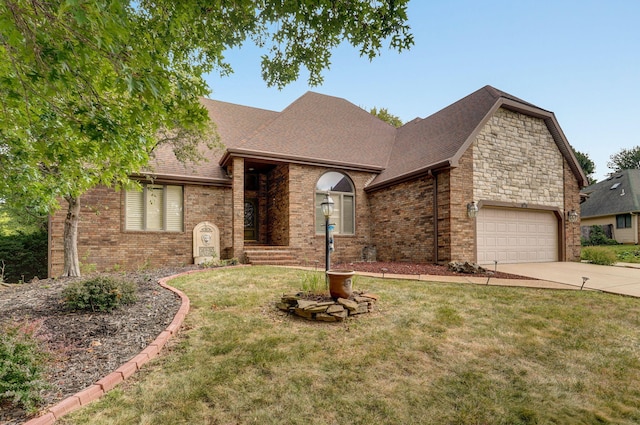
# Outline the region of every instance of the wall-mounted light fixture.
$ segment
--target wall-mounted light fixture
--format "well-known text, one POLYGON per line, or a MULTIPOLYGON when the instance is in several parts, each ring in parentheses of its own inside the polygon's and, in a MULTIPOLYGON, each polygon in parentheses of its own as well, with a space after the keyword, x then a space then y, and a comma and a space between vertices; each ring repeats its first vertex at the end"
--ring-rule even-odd
POLYGON ((467 213, 469 218, 474 218, 477 216, 479 209, 477 204, 474 200, 473 202, 467 204, 467 213))
POLYGON ((579 216, 578 212, 573 209, 568 212, 568 221, 572 223, 574 223, 578 221, 579 216))

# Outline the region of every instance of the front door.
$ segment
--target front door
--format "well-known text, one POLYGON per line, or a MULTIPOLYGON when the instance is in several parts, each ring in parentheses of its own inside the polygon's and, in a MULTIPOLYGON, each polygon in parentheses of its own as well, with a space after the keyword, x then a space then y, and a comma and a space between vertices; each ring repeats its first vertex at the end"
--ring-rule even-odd
POLYGON ((244 241, 254 242, 258 240, 258 204, 257 199, 245 199, 244 208, 244 241))

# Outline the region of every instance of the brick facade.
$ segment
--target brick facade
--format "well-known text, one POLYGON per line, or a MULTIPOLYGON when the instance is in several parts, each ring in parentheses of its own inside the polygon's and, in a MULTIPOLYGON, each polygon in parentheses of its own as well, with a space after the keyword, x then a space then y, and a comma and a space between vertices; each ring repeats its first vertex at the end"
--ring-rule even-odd
MULTIPOLYGON (((220 244, 223 258, 229 257, 232 249, 231 228, 231 189, 211 186, 184 185, 184 232, 145 232, 124 230, 125 206, 125 192, 101 187, 92 190, 80 198, 81 210, 78 227, 78 252, 82 271, 132 270, 149 267, 177 266, 193 263, 192 246, 192 229, 202 221, 209 221, 217 225, 220 231, 220 244)), ((59 276, 63 270, 63 254, 62 237, 66 212, 64 208, 51 216, 49 225, 50 239, 49 276, 59 276)))
POLYGON ((290 207, 289 172, 289 165, 278 165, 268 173, 267 178, 268 185, 267 192, 267 201, 269 222, 267 228, 267 243, 271 245, 284 246, 289 246, 290 236, 290 220, 289 211, 290 207))
POLYGON ((572 210, 580 212, 580 188, 568 164, 565 159, 563 162, 564 184, 564 204, 563 208, 564 236, 564 261, 580 261, 581 255, 581 243, 580 220, 574 223, 569 222, 568 217, 568 212, 572 210))
MULTIPOLYGON (((567 211, 574 209, 579 212, 579 186, 576 177, 561 154, 543 120, 501 108, 497 110, 458 159, 454 167, 436 170, 416 178, 365 193, 366 186, 377 176, 373 173, 291 163, 261 164, 258 170, 250 169, 243 158, 233 157, 230 169, 232 182, 230 187, 184 185, 184 232, 133 232, 124 230, 124 194, 105 188, 94 189, 81 198, 82 207, 78 232, 79 257, 83 266, 103 270, 185 265, 193 263, 192 246, 192 228, 201 221, 209 221, 217 225, 220 231, 221 258, 244 258, 245 240, 244 218, 245 200, 256 200, 258 212, 258 229, 254 243, 287 247, 295 251, 301 264, 324 263, 325 233, 316 233, 315 189, 319 178, 328 171, 339 171, 350 177, 355 190, 355 235, 336 235, 332 262, 346 262, 362 260, 364 248, 375 247, 379 261, 447 262, 477 260, 476 221, 467 217, 467 204, 472 201, 518 209, 524 203, 554 210, 558 218, 560 259, 575 261, 580 257, 580 224, 566 221, 567 211), (245 177, 255 182, 245 187, 245 177)), ((50 276, 60 275, 63 267, 62 237, 65 211, 59 211, 50 219, 50 276)))
POLYGON ((434 193, 435 178, 428 176, 424 176, 415 180, 379 190, 368 194, 371 211, 371 238, 377 250, 377 257, 379 261, 400 261, 407 260, 426 263, 434 262, 434 193))
POLYGON ((355 261, 361 258, 363 248, 371 243, 371 235, 369 214, 370 208, 364 189, 366 183, 372 179, 375 175, 371 173, 352 171, 337 170, 330 168, 291 164, 290 169, 289 189, 290 217, 290 225, 289 230, 290 246, 299 249, 299 258, 301 262, 310 264, 317 260, 324 264, 325 237, 324 233, 317 234, 315 230, 315 190, 318 179, 325 173, 329 171, 340 171, 351 179, 355 192, 355 235, 335 235, 335 250, 330 257, 332 262, 355 261))

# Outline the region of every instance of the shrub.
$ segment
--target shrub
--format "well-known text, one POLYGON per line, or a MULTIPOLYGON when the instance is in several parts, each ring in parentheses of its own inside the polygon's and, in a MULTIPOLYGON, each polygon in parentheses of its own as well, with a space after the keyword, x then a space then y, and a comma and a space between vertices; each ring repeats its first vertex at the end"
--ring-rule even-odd
POLYGON ((43 379, 46 364, 45 361, 47 357, 45 352, 40 346, 35 336, 35 326, 11 324, 0 327, 0 400, 7 400, 29 412, 34 412, 42 400, 40 392, 48 387, 47 383, 43 379))
POLYGON ((135 303, 136 299, 136 289, 135 284, 125 281, 121 281, 108 277, 99 276, 88 280, 73 282, 63 290, 64 301, 67 308, 71 310, 87 310, 105 312, 110 312, 122 305, 135 303))
POLYGON ((602 226, 598 225, 591 226, 589 238, 581 238, 581 244, 584 246, 612 245, 616 245, 619 243, 614 239, 609 238, 605 232, 602 226))
POLYGON ((581 258, 593 264, 604 265, 611 265, 617 262, 618 260, 616 253, 612 250, 606 247, 598 246, 594 246, 592 247, 586 247, 582 249, 581 258))
POLYGON ((20 232, 10 235, 0 235, 0 261, 4 261, 5 266, 3 279, 4 281, 13 283, 21 281, 28 281, 37 276, 44 279, 47 275, 47 255, 48 239, 46 230, 28 234, 20 232))

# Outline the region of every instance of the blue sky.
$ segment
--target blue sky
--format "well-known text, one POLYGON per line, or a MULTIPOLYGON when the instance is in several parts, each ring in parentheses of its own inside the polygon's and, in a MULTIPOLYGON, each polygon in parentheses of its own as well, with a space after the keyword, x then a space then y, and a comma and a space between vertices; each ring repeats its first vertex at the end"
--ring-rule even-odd
POLYGON ((212 73, 208 79, 213 99, 271 110, 280 111, 308 90, 344 98, 363 108, 383 107, 406 122, 416 117, 425 117, 486 85, 491 85, 545 109, 553 111, 570 143, 578 150, 589 155, 596 165, 596 178, 601 179, 610 172, 606 165, 610 156, 621 149, 640 146, 640 1, 636 0, 535 0, 484 1, 472 0, 412 0, 409 5, 409 19, 415 39, 413 49, 400 54, 384 48, 381 55, 372 61, 359 57, 358 50, 345 44, 334 51, 331 68, 325 71, 323 86, 309 87, 306 83, 307 74, 303 72, 299 81, 281 90, 267 87, 260 75, 260 51, 248 43, 240 49, 227 52, 226 57, 236 72, 224 78, 212 73))

